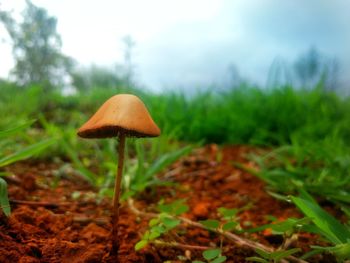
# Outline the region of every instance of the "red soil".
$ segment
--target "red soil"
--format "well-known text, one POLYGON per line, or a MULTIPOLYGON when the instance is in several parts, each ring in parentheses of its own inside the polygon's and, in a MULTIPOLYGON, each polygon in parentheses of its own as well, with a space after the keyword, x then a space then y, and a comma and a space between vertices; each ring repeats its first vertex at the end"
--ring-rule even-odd
MULTIPOLYGON (((0 213, 0 262, 116 262, 116 259, 109 255, 111 244, 110 232, 111 228, 110 220, 111 200, 107 198, 99 199, 96 194, 97 190, 90 186, 81 178, 60 168, 58 164, 21 162, 9 167, 8 171, 14 174, 13 178, 8 179, 9 187, 9 196, 12 201, 12 213, 9 219, 0 213), (80 197, 72 197, 74 192, 80 193, 80 197), (23 204, 23 200, 33 202, 28 204, 23 204), (56 181, 57 173, 62 177, 56 181)), ((184 197, 190 209, 184 216, 195 221, 211 218, 219 218, 217 211, 218 207, 239 208, 251 203, 251 207, 238 214, 238 219, 243 227, 253 227, 268 223, 267 215, 271 215, 281 220, 291 217, 302 217, 293 206, 276 200, 264 191, 264 183, 255 177, 233 167, 232 161, 241 162, 249 166, 254 166, 244 158, 245 154, 254 150, 246 147, 224 147, 221 151, 215 144, 196 150, 193 154, 179 161, 158 178, 177 182, 176 186, 164 186, 146 190, 138 196, 135 205, 140 211, 155 212, 154 208, 160 199, 170 202, 184 197)), ((187 262, 201 259, 201 251, 179 247, 175 248, 148 246, 135 253, 134 246, 148 227, 148 218, 137 216, 130 210, 127 203, 123 203, 120 210, 120 220, 119 237, 120 241, 119 262, 163 262, 167 260, 180 263, 179 256, 187 257, 187 262)), ((176 231, 172 232, 162 240, 176 242, 187 245, 220 246, 220 237, 203 229, 182 224, 176 231)), ((227 262, 245 262, 245 257, 254 256, 254 251, 223 239, 223 254, 228 258, 227 262)), ((283 240, 279 237, 267 231, 246 237, 271 247, 278 247, 283 240)), ((318 243, 314 236, 302 234, 291 246, 307 249, 308 245, 318 243)), ((314 257, 314 262, 332 262, 332 258, 314 257)))

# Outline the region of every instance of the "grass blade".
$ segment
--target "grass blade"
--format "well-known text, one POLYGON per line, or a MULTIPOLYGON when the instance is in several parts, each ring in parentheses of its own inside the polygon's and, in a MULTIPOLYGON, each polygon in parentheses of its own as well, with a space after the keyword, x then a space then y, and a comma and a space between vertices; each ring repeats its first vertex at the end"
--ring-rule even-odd
POLYGON ((11 212, 11 210, 9 202, 7 188, 7 184, 5 180, 1 178, 0 179, 0 207, 1 207, 3 211, 6 216, 9 216, 11 212))
POLYGON ((344 260, 350 259, 350 240, 348 243, 342 244, 337 245, 333 247, 329 247, 311 246, 314 249, 326 251, 332 253, 337 257, 339 263, 340 262, 344 262, 344 260))
POLYGON ((282 259, 292 255, 293 254, 301 251, 301 249, 299 248, 294 248, 289 250, 283 251, 276 251, 270 254, 270 257, 276 261, 274 262, 280 262, 281 260, 282 259))
POLYGON ((301 198, 295 197, 291 197, 292 200, 297 207, 308 217, 312 220, 315 225, 323 231, 323 235, 330 241, 335 244, 341 244, 346 243, 349 238, 350 240, 350 231, 344 226, 336 219, 325 211, 317 204, 301 198))
POLYGON ((54 139, 48 139, 38 143, 28 146, 24 148, 23 149, 1 159, 0 160, 0 167, 3 167, 17 161, 26 159, 38 153, 53 144, 56 140, 54 139))
POLYGON ((80 161, 79 156, 75 150, 63 139, 62 138, 60 142, 65 151, 67 155, 71 160, 80 173, 82 174, 87 181, 93 185, 95 184, 96 180, 96 175, 93 173, 83 165, 84 164, 80 161))
POLYGON ((20 131, 21 131, 30 126, 36 121, 34 120, 32 120, 25 123, 12 128, 6 130, 0 131, 0 139, 10 136, 20 131))
POLYGON ((150 166, 145 175, 146 178, 149 178, 161 171, 163 169, 177 160, 181 157, 191 152, 192 150, 192 146, 187 146, 185 147, 180 149, 173 152, 168 153, 159 158, 155 163, 150 166))

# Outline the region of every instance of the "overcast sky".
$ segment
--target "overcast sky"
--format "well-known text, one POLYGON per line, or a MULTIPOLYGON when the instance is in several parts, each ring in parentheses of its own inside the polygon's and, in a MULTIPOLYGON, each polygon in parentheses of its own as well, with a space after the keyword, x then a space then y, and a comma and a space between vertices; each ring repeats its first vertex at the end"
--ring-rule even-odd
MULTIPOLYGON (((123 61, 122 37, 130 34, 136 43, 133 60, 137 66, 136 71, 138 81, 158 91, 161 87, 177 86, 196 86, 220 81, 227 77, 228 68, 232 63, 238 68, 240 75, 257 83, 265 84, 269 67, 276 57, 284 58, 287 63, 291 63, 302 53, 314 46, 329 57, 338 57, 342 66, 344 78, 350 76, 350 0, 295 0, 291 1, 265 0, 248 1, 244 0, 150 0, 146 1, 138 0, 89 0, 31 0, 34 4, 46 8, 50 14, 58 18, 58 29, 63 41, 63 52, 77 60, 80 65, 94 64, 112 66, 123 61)), ((0 76, 6 77, 13 64, 10 45, 3 41, 0 45, 0 76)), ((20 12, 25 5, 23 0, 0 1, 3 8, 20 12)), ((5 29, 0 25, 0 39, 8 39, 5 29)))

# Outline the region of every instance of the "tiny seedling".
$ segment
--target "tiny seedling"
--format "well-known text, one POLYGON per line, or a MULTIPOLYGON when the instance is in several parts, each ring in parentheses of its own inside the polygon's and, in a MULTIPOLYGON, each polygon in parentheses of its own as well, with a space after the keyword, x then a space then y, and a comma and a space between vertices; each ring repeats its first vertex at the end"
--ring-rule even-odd
POLYGON ((85 138, 99 138, 118 137, 119 141, 118 148, 118 165, 114 191, 112 221, 112 254, 117 254, 119 249, 118 231, 119 211, 119 203, 121 187, 121 182, 123 169, 125 141, 126 137, 156 137, 160 135, 160 131, 156 124, 155 124, 142 101, 136 96, 128 94, 121 94, 112 97, 103 104, 100 108, 78 131, 78 136, 85 138))
POLYGON ((248 210, 252 205, 253 204, 249 203, 248 204, 240 208, 234 208, 230 209, 222 207, 218 208, 218 212, 221 216, 223 220, 221 221, 214 219, 210 219, 199 221, 203 226, 209 230, 231 231, 235 230, 240 232, 241 228, 237 214, 241 212, 241 211, 248 210))
MULTIPOLYGON (((221 263, 226 261, 226 256, 222 256, 222 252, 221 249, 220 249, 214 248, 216 249, 210 249, 203 251, 202 255, 204 259, 205 259, 207 263, 221 263)), ((194 260, 196 261, 192 261, 192 263, 205 263, 204 261, 194 260)))
MULTIPOLYGON (((177 217, 184 213, 188 211, 189 207, 185 204, 183 199, 180 199, 168 204, 161 203, 157 206, 160 213, 158 217, 152 218, 149 222, 149 228, 144 234, 141 240, 135 244, 135 250, 137 251, 143 248, 147 245, 151 243, 156 245, 158 244, 162 245, 166 244, 170 246, 176 246, 180 244, 173 242, 165 242, 158 239, 163 235, 167 234, 173 229, 180 225, 181 221, 175 217, 177 217)), ((221 263, 226 261, 226 256, 222 256, 221 249, 217 248, 204 250, 202 254, 207 263, 221 263)), ((191 263, 204 263, 206 262, 196 260, 191 263)))
POLYGON ((158 205, 158 209, 160 212, 159 216, 154 218, 149 221, 149 228, 142 237, 140 241, 135 244, 135 250, 137 251, 141 249, 150 243, 154 243, 156 239, 167 233, 171 230, 178 226, 182 221, 173 217, 178 216, 188 211, 189 207, 185 204, 183 199, 180 199, 168 204, 164 204, 162 203, 158 205))

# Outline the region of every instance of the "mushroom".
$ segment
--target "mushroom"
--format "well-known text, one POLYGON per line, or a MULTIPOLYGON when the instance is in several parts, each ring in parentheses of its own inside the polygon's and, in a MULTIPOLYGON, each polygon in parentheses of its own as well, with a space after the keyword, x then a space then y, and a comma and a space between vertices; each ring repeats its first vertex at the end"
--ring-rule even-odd
POLYGON ((118 137, 119 141, 118 148, 118 167, 114 190, 112 218, 112 253, 117 254, 119 249, 118 232, 119 210, 119 203, 121 183, 123 169, 125 140, 126 137, 156 137, 160 135, 160 130, 151 117, 144 103, 136 96, 129 94, 120 94, 112 97, 105 102, 98 110, 78 131, 78 136, 85 138, 99 138, 118 137))

